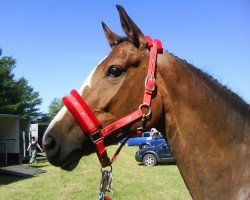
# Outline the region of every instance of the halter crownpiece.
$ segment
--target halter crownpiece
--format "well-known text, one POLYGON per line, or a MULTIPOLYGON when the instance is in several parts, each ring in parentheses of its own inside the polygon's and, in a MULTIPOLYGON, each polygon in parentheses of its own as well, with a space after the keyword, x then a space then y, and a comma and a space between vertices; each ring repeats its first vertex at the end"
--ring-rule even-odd
POLYGON ((103 128, 102 129, 101 124, 98 119, 81 96, 79 94, 76 90, 72 90, 68 96, 62 98, 64 104, 72 114, 75 119, 80 127, 84 135, 89 135, 92 142, 96 145, 96 149, 97 155, 103 168, 109 166, 111 166, 112 162, 116 159, 123 145, 122 144, 111 160, 108 156, 104 143, 104 138, 111 133, 137 120, 142 119, 142 125, 141 129, 138 129, 138 134, 141 134, 144 127, 145 122, 151 114, 151 104, 152 94, 155 89, 155 74, 157 58, 157 54, 163 52, 162 45, 160 40, 152 40, 151 36, 146 36, 147 45, 150 50, 148 70, 147 75, 145 79, 145 89, 144 93, 143 102, 137 110, 126 116, 114 122, 103 128), (145 113, 143 112, 143 108, 147 108, 149 112, 145 113))

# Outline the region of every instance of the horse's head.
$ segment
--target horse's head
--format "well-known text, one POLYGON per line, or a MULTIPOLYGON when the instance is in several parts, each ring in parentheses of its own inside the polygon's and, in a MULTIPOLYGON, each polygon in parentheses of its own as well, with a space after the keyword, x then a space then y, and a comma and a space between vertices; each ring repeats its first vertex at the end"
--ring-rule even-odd
MULTIPOLYGON (((112 49, 106 58, 100 62, 83 84, 79 92, 82 97, 87 103, 99 120, 103 127, 132 112, 137 109, 142 102, 145 86, 144 82, 147 72, 149 53, 147 46, 147 42, 144 36, 140 30, 127 14, 121 6, 117 6, 119 12, 122 27, 127 37, 121 37, 112 31, 102 22, 105 35, 112 49)), ((82 156, 95 152, 95 147, 88 136, 83 135, 80 128, 70 112, 64 107, 51 122, 44 136, 43 141, 44 146, 49 162, 56 166, 60 166, 62 169, 71 170, 75 167, 82 156)), ((154 92, 152 102, 152 114, 147 124, 148 128, 157 122, 162 114, 161 99, 159 92, 154 92)), ((127 135, 135 131, 139 125, 138 121, 127 126, 118 132, 111 135, 105 139, 105 144, 108 145, 116 142, 127 135)))

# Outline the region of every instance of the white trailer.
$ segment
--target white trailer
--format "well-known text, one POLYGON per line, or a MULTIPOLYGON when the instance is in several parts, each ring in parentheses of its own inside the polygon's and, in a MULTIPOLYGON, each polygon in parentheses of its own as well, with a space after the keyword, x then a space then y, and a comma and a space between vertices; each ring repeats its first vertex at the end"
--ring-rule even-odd
POLYGON ((15 164, 21 164, 20 145, 19 123, 19 116, 6 114, 0 114, 0 164, 1 166, 5 166, 15 164))

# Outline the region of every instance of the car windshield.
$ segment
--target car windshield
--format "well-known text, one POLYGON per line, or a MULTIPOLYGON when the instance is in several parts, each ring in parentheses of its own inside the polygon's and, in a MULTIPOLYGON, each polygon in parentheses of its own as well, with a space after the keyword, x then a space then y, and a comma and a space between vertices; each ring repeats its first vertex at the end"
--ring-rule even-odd
POLYGON ((150 132, 146 132, 142 135, 145 137, 150 137, 150 132))
POLYGON ((156 139, 163 139, 165 138, 161 135, 156 135, 158 136, 154 136, 151 138, 156 139))

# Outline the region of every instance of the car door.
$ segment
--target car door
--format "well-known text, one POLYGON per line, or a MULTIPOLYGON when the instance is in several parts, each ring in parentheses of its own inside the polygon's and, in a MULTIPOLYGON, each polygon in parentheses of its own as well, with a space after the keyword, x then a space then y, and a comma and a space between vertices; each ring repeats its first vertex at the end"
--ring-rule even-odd
POLYGON ((160 160, 163 161, 173 160, 173 156, 170 150, 170 149, 166 143, 163 143, 160 147, 158 153, 160 160))

